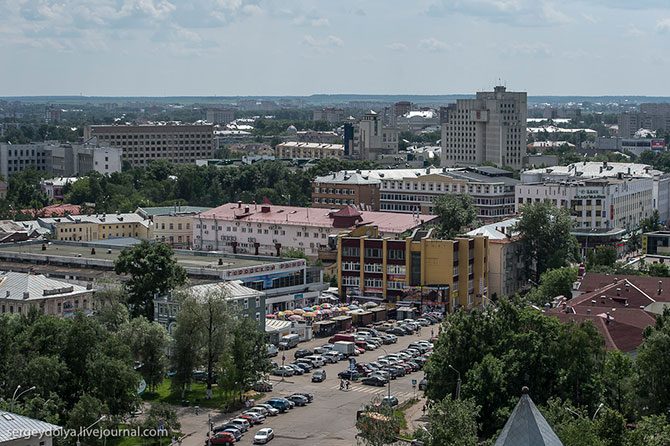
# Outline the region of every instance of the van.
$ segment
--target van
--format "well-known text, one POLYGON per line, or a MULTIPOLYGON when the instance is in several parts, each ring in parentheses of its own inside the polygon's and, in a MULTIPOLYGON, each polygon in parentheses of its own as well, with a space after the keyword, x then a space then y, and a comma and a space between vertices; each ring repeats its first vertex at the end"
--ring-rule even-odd
POLYGON ((321 367, 325 364, 325 360, 322 356, 318 355, 310 355, 305 357, 305 359, 309 359, 314 365, 314 367, 321 367))
POLYGON ((286 350, 297 346, 300 340, 300 336, 297 334, 291 334, 289 335, 283 336, 280 340, 279 344, 279 348, 282 350, 286 350))
POLYGON ((339 341, 354 342, 355 340, 354 336, 350 334, 341 333, 337 333, 339 334, 336 334, 327 341, 331 344, 333 344, 339 341))

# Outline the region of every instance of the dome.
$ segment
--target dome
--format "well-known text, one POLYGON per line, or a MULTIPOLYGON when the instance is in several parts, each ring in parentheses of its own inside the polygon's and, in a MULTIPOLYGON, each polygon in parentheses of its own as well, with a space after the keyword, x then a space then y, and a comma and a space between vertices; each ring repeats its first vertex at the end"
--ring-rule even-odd
POLYGON ((291 125, 287 127, 286 132, 289 133, 293 134, 297 133, 297 128, 293 125, 291 125))

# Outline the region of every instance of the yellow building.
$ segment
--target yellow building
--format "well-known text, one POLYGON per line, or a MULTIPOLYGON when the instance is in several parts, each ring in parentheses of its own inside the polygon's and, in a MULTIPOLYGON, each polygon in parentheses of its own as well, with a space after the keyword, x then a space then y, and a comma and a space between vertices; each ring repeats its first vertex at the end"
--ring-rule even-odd
POLYGON ((42 226, 51 228, 55 240, 78 241, 91 241, 129 237, 143 239, 149 239, 149 221, 134 213, 126 214, 110 214, 82 215, 47 218, 40 218, 39 221, 42 226))
POLYGON ((139 208, 136 211, 137 214, 151 221, 149 232, 149 239, 163 242, 177 248, 188 248, 192 247, 193 228, 192 226, 194 217, 200 213, 212 209, 207 207, 203 207, 183 206, 177 205, 175 206, 139 208))
POLYGON ((412 300, 430 306, 444 306, 448 312, 461 307, 469 309, 486 303, 488 295, 488 238, 480 236, 456 238, 450 241, 431 238, 432 230, 416 229, 412 235, 401 239, 379 238, 376 228, 367 226, 339 236, 337 249, 338 281, 340 295, 355 298, 359 296, 370 296, 382 298, 389 302, 412 300))

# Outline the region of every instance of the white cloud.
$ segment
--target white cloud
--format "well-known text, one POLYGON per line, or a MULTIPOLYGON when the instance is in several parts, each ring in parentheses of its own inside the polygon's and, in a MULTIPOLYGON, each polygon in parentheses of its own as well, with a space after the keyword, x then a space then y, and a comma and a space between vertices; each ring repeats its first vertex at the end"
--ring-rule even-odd
POLYGON ((385 47, 391 50, 394 51, 402 52, 407 50, 408 48, 406 44, 397 42, 395 42, 387 45, 385 47))
POLYGON ((303 44, 309 47, 317 49, 321 49, 337 47, 341 47, 344 43, 342 39, 334 35, 330 35, 322 39, 318 39, 311 35, 304 35, 302 41, 303 44))
POLYGON ((513 56, 534 57, 532 58, 543 57, 547 57, 551 55, 551 51, 547 44, 540 42, 524 42, 522 43, 506 43, 502 49, 503 53, 513 56))
POLYGON ((518 26, 541 26, 561 24, 569 22, 570 17, 558 9, 556 0, 437 0, 429 6, 426 13, 431 16, 447 16, 456 13, 481 18, 496 23, 503 23, 518 26))
POLYGON ((418 46, 419 49, 431 52, 442 52, 446 51, 450 49, 450 45, 444 42, 437 39, 430 37, 432 38, 423 39, 419 41, 418 46))
POLYGON ((625 32, 626 35, 633 37, 639 37, 644 35, 647 34, 636 26, 631 24, 627 28, 625 32))
POLYGON ((665 18, 658 21, 656 26, 656 30, 659 32, 666 32, 670 31, 670 18, 665 18))

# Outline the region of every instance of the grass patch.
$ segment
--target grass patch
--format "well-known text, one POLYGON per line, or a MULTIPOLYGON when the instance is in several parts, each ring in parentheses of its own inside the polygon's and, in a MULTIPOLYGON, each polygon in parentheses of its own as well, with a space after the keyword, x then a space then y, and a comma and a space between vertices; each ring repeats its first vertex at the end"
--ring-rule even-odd
MULTIPOLYGON (((239 395, 236 391, 228 393, 220 391, 215 383, 212 388, 212 399, 206 399, 206 384, 197 382, 191 384, 184 394, 183 400, 180 391, 174 392, 171 386, 171 379, 166 378, 156 388, 151 391, 145 391, 142 396, 143 400, 151 402, 159 402, 179 406, 185 405, 186 400, 189 406, 199 406, 205 408, 217 409, 226 412, 241 408, 244 404, 239 401, 239 395)), ((263 395, 252 391, 251 391, 244 394, 245 398, 257 399, 263 395)), ((136 446, 134 445, 120 445, 123 446, 136 446)))

